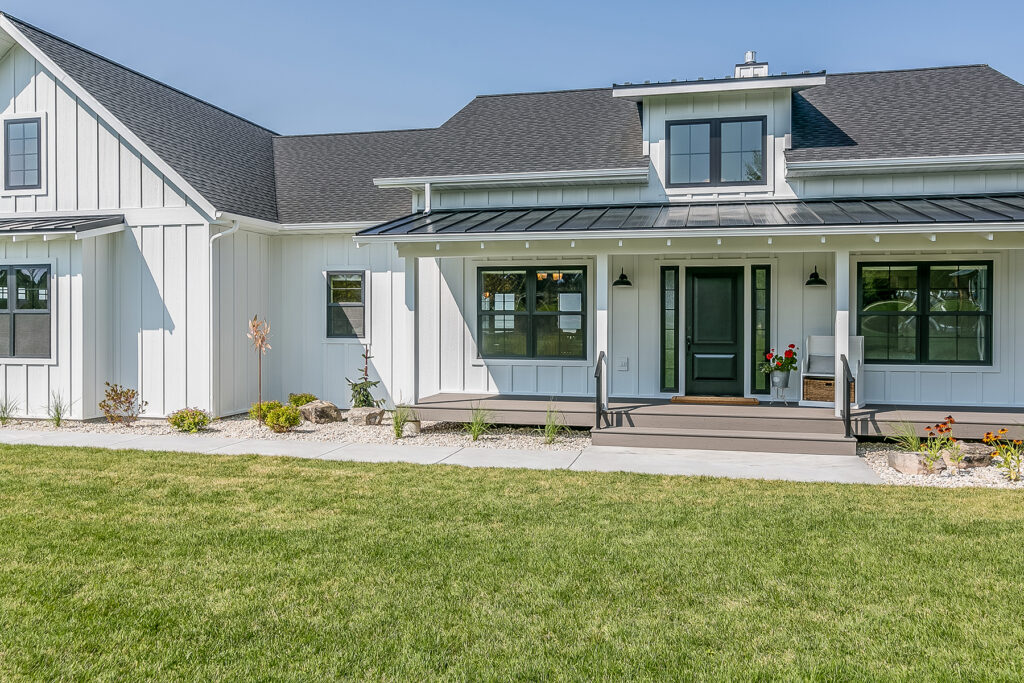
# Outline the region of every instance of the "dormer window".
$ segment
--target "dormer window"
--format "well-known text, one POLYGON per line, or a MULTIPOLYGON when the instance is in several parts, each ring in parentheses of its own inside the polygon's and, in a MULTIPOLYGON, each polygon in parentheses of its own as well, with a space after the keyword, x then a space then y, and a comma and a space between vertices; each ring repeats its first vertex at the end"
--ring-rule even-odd
POLYGON ((741 118, 670 121, 666 124, 667 187, 759 185, 766 183, 766 117, 746 117, 741 118))

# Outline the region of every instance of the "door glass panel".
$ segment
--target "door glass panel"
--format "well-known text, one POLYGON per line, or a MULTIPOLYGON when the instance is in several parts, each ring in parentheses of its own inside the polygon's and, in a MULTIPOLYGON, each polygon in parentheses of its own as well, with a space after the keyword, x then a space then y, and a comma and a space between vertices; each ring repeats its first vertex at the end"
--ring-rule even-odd
POLYGON ((661 351, 661 391, 666 392, 678 391, 678 357, 679 353, 678 344, 679 337, 678 316, 678 287, 679 269, 675 265, 661 268, 662 287, 661 296, 662 320, 661 351))

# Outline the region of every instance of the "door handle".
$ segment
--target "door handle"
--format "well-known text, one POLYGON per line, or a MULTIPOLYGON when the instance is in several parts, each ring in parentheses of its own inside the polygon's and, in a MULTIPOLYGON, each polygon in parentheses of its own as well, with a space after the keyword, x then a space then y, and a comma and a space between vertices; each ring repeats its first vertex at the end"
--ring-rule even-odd
POLYGON ((685 341, 687 350, 691 350, 690 349, 692 345, 692 337, 688 335, 687 334, 685 341))

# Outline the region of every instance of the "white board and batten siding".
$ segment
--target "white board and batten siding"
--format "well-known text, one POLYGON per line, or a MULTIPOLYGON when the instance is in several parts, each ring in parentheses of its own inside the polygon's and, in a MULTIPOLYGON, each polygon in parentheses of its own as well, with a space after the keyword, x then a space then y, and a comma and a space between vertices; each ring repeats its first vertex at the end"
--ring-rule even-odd
POLYGON ((0 361, 4 392, 20 404, 22 415, 44 417, 50 396, 55 392, 70 403, 72 418, 97 417, 106 381, 138 389, 148 405, 144 415, 161 416, 186 405, 209 405, 208 223, 194 210, 185 209, 188 223, 167 224, 168 209, 177 210, 180 221, 187 199, 152 164, 20 46, 14 46, 0 62, 0 117, 39 115, 44 125, 43 186, 40 191, 0 194, 0 216, 60 212, 67 215, 130 212, 135 224, 124 232, 80 240, 69 238, 15 242, 0 238, 0 264, 47 262, 53 264, 53 313, 57 319, 54 362, 50 364, 14 359, 0 361))
MULTIPOLYGON (((369 378, 382 382, 372 393, 389 404, 416 401, 414 349, 415 307, 413 281, 406 276, 406 259, 399 257, 393 244, 372 244, 356 248, 350 234, 292 235, 272 238, 271 247, 270 305, 272 329, 269 383, 265 375, 264 396, 285 401, 289 393, 312 393, 341 407, 350 406, 350 391, 346 379, 357 379, 363 368, 363 352, 369 346, 373 357, 369 364, 369 378), (347 271, 364 272, 366 335, 360 339, 339 339, 326 337, 327 271, 347 271)), ((238 402, 237 409, 247 409, 256 394, 254 385, 238 402)), ((244 357, 247 364, 254 363, 251 351, 244 357)))

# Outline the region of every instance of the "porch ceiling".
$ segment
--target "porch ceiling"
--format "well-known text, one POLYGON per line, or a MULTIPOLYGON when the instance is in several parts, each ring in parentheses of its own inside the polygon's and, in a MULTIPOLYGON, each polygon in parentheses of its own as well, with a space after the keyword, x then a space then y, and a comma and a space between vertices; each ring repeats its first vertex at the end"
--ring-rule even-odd
POLYGON ((999 224, 1024 224, 1024 194, 1012 194, 921 197, 890 197, 825 200, 765 200, 742 202, 706 202, 686 204, 631 204, 479 209, 441 209, 427 213, 419 212, 361 231, 359 238, 433 239, 441 236, 477 239, 512 234, 546 235, 568 233, 578 236, 651 230, 686 230, 744 228, 828 228, 871 226, 965 226, 999 224))

